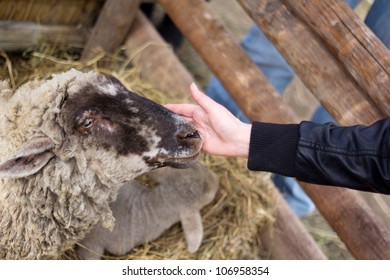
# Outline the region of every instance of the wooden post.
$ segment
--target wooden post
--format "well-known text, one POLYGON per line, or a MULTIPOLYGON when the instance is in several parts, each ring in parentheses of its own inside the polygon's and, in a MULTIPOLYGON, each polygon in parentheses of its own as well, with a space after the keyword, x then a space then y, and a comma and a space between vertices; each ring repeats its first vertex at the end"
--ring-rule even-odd
POLYGON ((390 52, 375 35, 359 18, 347 5, 345 1, 337 0, 314 1, 296 0, 283 0, 282 2, 308 26, 327 43, 331 52, 336 56, 338 61, 341 61, 351 76, 374 102, 377 107, 381 109, 384 114, 390 115, 390 52))
POLYGON ((122 44, 127 35, 139 6, 141 0, 107 0, 104 5, 101 11, 98 19, 82 54, 81 60, 89 59, 94 56, 99 51, 112 52, 122 44))
MULTIPOLYGON (((171 49, 163 40, 143 15, 140 12, 137 16, 126 41, 126 52, 129 56, 134 58, 136 62, 141 68, 143 75, 170 95, 178 100, 185 100, 189 95, 189 86, 194 80, 190 73, 184 68, 171 49)), ((324 259, 326 258, 313 239, 308 233, 300 221, 290 209, 276 188, 273 195, 277 201, 276 220, 274 226, 274 230, 263 232, 263 238, 264 244, 274 259, 324 259)))
MULTIPOLYGON (((250 119, 283 123, 295 122, 299 121, 293 112, 281 101, 271 87, 266 85, 265 78, 253 63, 248 62, 249 58, 231 38, 217 21, 210 10, 202 0, 183 0, 179 1, 159 0, 179 28, 213 71, 218 77, 234 99, 250 119)), ((372 214, 364 201, 357 195, 351 195, 352 191, 340 188, 323 187, 316 189, 315 203, 322 212, 328 211, 328 201, 332 201, 334 197, 344 197, 346 201, 339 200, 333 205, 342 215, 341 217, 343 230, 334 225, 333 221, 328 219, 328 221, 346 243, 352 254, 357 258, 377 258, 390 259, 390 233, 386 229, 381 221, 372 214), (360 213, 367 224, 355 224, 353 219, 356 207, 367 210, 360 213), (377 248, 383 246, 380 252, 368 252, 372 246, 377 248), (352 232, 359 232, 361 236, 357 237, 352 232), (359 250, 358 248, 367 248, 367 250, 359 250), (379 242, 374 246, 373 242, 379 242)), ((335 110, 337 116, 350 122, 354 121, 353 116, 362 116, 357 109, 362 110, 373 119, 381 115, 379 110, 365 99, 364 94, 355 102, 346 91, 346 97, 348 108, 342 112, 335 110)), ((316 67, 319 74, 314 75, 311 83, 313 87, 317 87, 321 75, 333 74, 333 72, 323 74, 325 66, 321 65, 316 67)), ((242 2, 252 8, 256 13, 261 7, 255 5, 258 1, 249 1, 253 4, 242 2)), ((305 56, 294 53, 306 63, 311 64, 310 60, 305 56)), ((284 14, 276 13, 274 21, 280 19, 285 21, 284 14)), ((350 91, 360 92, 356 85, 349 83, 350 91)), ((304 189, 310 194, 311 185, 305 184, 304 189)), ((298 38, 302 38, 302 34, 289 41, 290 46, 298 38)), ((323 86, 316 89, 318 93, 327 89, 323 86)), ((340 96, 332 102, 336 104, 341 103, 340 96)), ((307 46, 300 49, 300 53, 306 50, 307 46)), ((324 95, 321 101, 328 103, 324 95)), ((264 25, 271 23, 263 19, 264 25)), ((272 13, 276 10, 269 9, 268 13, 272 13)), ((303 73, 307 67, 302 67, 303 73)), ((341 77, 335 77, 336 81, 341 77)))

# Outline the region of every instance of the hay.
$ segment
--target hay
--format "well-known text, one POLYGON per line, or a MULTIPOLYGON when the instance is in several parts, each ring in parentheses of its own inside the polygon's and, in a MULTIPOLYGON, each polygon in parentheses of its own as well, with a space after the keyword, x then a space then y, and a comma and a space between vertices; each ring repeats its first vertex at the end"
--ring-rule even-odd
MULTIPOLYGON (((204 237, 201 247, 194 255, 187 252, 183 233, 179 224, 175 225, 166 232, 159 239, 134 249, 128 255, 121 258, 130 259, 257 259, 264 255, 259 236, 260 229, 273 221, 272 215, 274 209, 273 198, 269 196, 269 189, 273 187, 268 173, 249 172, 246 167, 246 159, 216 157, 204 154, 201 161, 219 175, 220 183, 220 189, 214 201, 202 210, 202 214, 204 226, 204 237)), ((40 50, 29 53, 28 59, 19 57, 9 58, 3 54, 6 59, 0 60, 0 78, 12 79, 16 87, 29 80, 34 79, 48 78, 52 73, 64 71, 74 68, 84 71, 92 70, 113 75, 123 82, 126 86, 159 103, 166 103, 175 102, 148 82, 141 79, 139 73, 129 60, 119 54, 109 57, 100 55, 93 59, 84 63, 75 61, 76 56, 67 50, 55 50, 48 46, 42 45, 40 50)), ((64 258, 75 258, 74 253, 68 252, 64 258)))

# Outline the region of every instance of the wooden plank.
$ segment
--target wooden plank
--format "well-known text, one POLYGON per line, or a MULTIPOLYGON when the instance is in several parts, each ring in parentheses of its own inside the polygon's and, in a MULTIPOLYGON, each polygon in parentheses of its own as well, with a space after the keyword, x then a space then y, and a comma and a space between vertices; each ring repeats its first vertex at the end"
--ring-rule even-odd
POLYGON ((82 54, 81 59, 88 59, 92 57, 102 50, 109 53, 115 51, 124 42, 133 21, 136 13, 140 4, 140 0, 107 0, 104 5, 101 11, 98 19, 82 54))
POLYGON ((341 61, 351 76, 374 102, 377 107, 381 109, 384 114, 390 115, 390 52, 376 36, 342 0, 309 1, 301 0, 283 0, 282 2, 308 26, 328 44, 330 50, 336 57, 338 61, 341 61))
MULTIPOLYGON (((217 21, 208 7, 203 1, 189 0, 176 1, 160 0, 160 2, 181 31, 217 76, 234 99, 250 119, 280 123, 296 123, 298 119, 288 106, 283 103, 258 69, 249 59, 237 43, 233 41, 224 29, 217 21)), ((390 235, 381 221, 375 218, 371 213, 364 211, 360 214, 365 217, 366 225, 355 224, 352 219, 356 205, 363 209, 369 209, 363 199, 356 199, 357 195, 351 196, 352 191, 346 189, 325 187, 320 187, 316 192, 315 202, 318 208, 327 211, 328 200, 334 197, 346 197, 347 203, 339 201, 336 208, 341 212, 345 227, 345 231, 341 231, 337 228, 339 235, 343 235, 342 239, 351 244, 356 244, 360 247, 368 248, 372 246, 372 242, 379 240, 388 240, 390 235), (375 228, 376 234, 367 228, 375 228)), ((347 102, 340 100, 340 96, 332 101, 336 104, 342 102, 349 105, 347 110, 342 111, 335 110, 337 116, 350 122, 354 121, 353 116, 359 116, 358 110, 364 110, 365 114, 370 115, 373 119, 380 115, 379 110, 366 101, 363 93, 354 107, 352 101, 347 94, 347 102)), ((351 252, 358 258, 390 258, 390 239, 384 247, 379 257, 375 251, 371 254, 367 251, 360 255, 360 250, 353 246, 351 252)), ((261 5, 258 1, 241 1, 247 6, 251 13, 255 15, 273 2, 277 3, 279 1, 259 1, 266 4, 261 5)), ((267 12, 272 14, 274 22, 270 22, 264 14, 255 18, 265 24, 271 25, 279 19, 289 24, 292 24, 284 18, 284 14, 277 13, 277 9, 268 9, 267 12)), ((306 45, 294 54, 303 59, 303 65, 310 65, 311 61, 303 53, 310 51, 306 45)), ((326 89, 323 85, 318 86, 317 75, 311 80, 311 84, 319 95, 326 89)), ((326 71, 325 66, 321 64, 316 68, 319 74, 326 71)), ((290 45, 298 38, 302 38, 301 34, 295 35, 293 40, 288 36, 290 45)), ((359 91, 355 83, 349 84, 350 90, 359 91)), ((330 105, 327 99, 332 97, 323 95, 321 101, 330 105)), ((285 27, 282 34, 288 33, 289 28, 285 27)), ((313 188, 309 185, 305 185, 305 191, 313 188)), ((309 76, 305 71, 303 66, 302 74, 309 76)), ((334 74, 326 72, 324 76, 334 74)), ((321 44, 318 51, 322 49, 321 44)), ((331 88, 336 88, 330 84, 331 88)))
POLYGON ((311 185, 301 182, 302 186, 310 197, 316 202, 325 199, 327 203, 325 203, 318 209, 323 216, 337 233, 348 249, 357 259, 390 259, 390 241, 389 230, 369 206, 365 200, 361 197, 359 193, 351 190, 346 190, 339 192, 332 193, 332 188, 337 189, 336 187, 328 187, 311 185), (324 198, 323 188, 329 188, 330 190, 324 198))
POLYGON ((0 21, 0 49, 7 51, 23 51, 26 49, 39 46, 43 42, 47 42, 53 44, 67 44, 76 47, 82 47, 86 40, 87 31, 82 28, 64 25, 46 25, 24 22, 0 21))
POLYGON ((30 0, 2 0, 0 3, 0 20, 21 21, 33 22, 43 24, 75 25, 79 24, 86 27, 88 26, 92 26, 94 20, 103 4, 104 0, 37 0, 32 1, 30 0))
MULTIPOLYGON (((194 80, 190 73, 183 66, 175 55, 172 50, 163 40, 145 17, 139 12, 126 41, 126 52, 128 56, 132 58, 141 70, 142 74, 178 102, 188 99, 189 86, 194 80)), ((276 220, 273 228, 263 233, 264 245, 275 259, 324 259, 325 257, 313 239, 308 233, 300 221, 290 209, 278 191, 274 189, 272 194, 277 201, 276 220)))

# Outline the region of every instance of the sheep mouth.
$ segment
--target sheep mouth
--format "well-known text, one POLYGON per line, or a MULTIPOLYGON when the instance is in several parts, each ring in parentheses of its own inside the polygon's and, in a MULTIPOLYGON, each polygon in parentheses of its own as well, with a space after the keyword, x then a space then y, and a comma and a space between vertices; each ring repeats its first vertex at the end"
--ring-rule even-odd
POLYGON ((152 159, 148 160, 147 161, 148 164, 158 167, 168 166, 174 168, 183 169, 188 168, 198 160, 200 153, 201 152, 196 152, 195 154, 187 156, 181 157, 171 157, 165 156, 152 159))
POLYGON ((188 157, 184 157, 170 158, 167 160, 165 164, 168 166, 175 168, 187 168, 189 167, 198 160, 200 153, 201 152, 197 152, 197 153, 193 155, 188 157))

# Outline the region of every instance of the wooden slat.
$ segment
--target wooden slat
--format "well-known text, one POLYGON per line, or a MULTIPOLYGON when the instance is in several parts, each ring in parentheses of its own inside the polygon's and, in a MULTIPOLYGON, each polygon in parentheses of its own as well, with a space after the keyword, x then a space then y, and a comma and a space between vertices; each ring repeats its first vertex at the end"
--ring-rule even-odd
POLYGON ((81 59, 88 59, 94 56, 98 52, 102 50, 109 53, 115 51, 124 41, 133 22, 136 13, 140 4, 140 0, 107 0, 104 5, 101 11, 98 19, 82 54, 81 59))
MULTIPOLYGON (((194 80, 190 73, 184 68, 171 49, 162 39, 149 22, 142 14, 138 14, 133 26, 126 41, 126 53, 133 58, 145 77, 167 93, 178 102, 188 99, 189 94, 189 86, 194 80)), ((325 257, 313 239, 304 228, 301 222, 290 209, 278 191, 275 188, 272 195, 276 198, 277 202, 276 221, 274 227, 263 233, 264 246, 268 249, 272 257, 278 259, 324 259, 325 257)))
POLYGON ((103 4, 104 0, 32 0, 2 0, 0 3, 0 20, 19 21, 33 22, 43 24, 75 25, 79 24, 85 27, 92 25, 95 18, 103 4))
POLYGON ((27 22, 0 21, 0 49, 7 51, 23 51, 26 49, 39 46, 42 42, 46 42, 54 44, 66 44, 82 48, 86 40, 86 36, 87 32, 84 29, 66 25, 45 25, 27 22))

